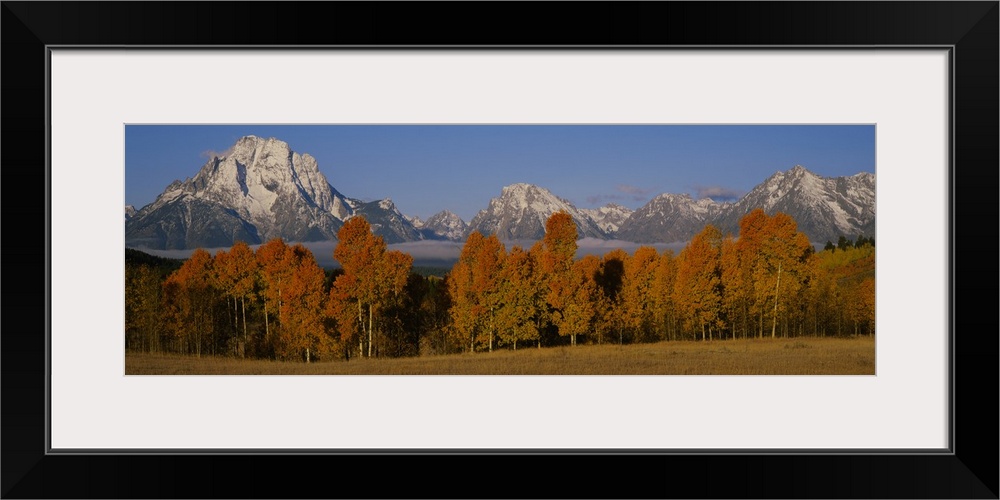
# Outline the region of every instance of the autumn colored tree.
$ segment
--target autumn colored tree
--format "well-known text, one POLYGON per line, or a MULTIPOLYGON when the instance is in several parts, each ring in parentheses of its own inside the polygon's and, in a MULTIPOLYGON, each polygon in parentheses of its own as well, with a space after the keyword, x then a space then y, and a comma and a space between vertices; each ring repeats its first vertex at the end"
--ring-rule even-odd
MULTIPOLYGON (((371 357, 371 343, 374 326, 374 317, 378 295, 378 288, 376 268, 384 257, 386 246, 382 238, 372 234, 370 224, 362 217, 349 218, 338 232, 338 243, 334 250, 334 258, 339 262, 344 273, 335 280, 331 292, 331 300, 355 306, 357 325, 360 329, 360 335, 355 335, 361 357, 365 355, 365 341, 369 347, 367 353, 371 357)), ((342 334, 354 331, 344 328, 342 334)))
POLYGON ((577 250, 577 229, 571 215, 563 210, 554 213, 547 219, 545 227, 545 234, 542 241, 546 250, 555 255, 555 262, 563 269, 568 269, 573 261, 577 250))
POLYGON ((573 272, 573 264, 577 247, 577 228, 572 218, 566 211, 560 211, 551 215, 546 222, 546 232, 542 242, 542 250, 539 257, 543 283, 547 292, 545 298, 548 307, 551 323, 557 327, 559 336, 571 336, 571 343, 575 344, 575 336, 573 323, 579 324, 581 318, 570 318, 569 315, 579 315, 582 311, 581 306, 573 301, 578 283, 573 272))
POLYGON ((766 238, 766 228, 769 218, 762 209, 755 209, 740 219, 739 237, 733 248, 728 248, 723 269, 727 294, 727 303, 739 313, 745 327, 751 317, 757 318, 756 326, 757 336, 762 338, 767 299, 766 287, 760 286, 755 280, 761 273, 760 269, 767 265, 762 259, 761 249, 766 238))
POLYGON ((762 337, 766 327, 770 327, 772 337, 776 336, 779 318, 783 318, 787 326, 790 313, 794 313, 801 319, 805 314, 805 288, 814 274, 814 264, 810 263, 814 252, 811 244, 803 233, 798 232, 796 223, 789 215, 780 212, 771 217, 761 209, 756 209, 741 218, 739 238, 733 243, 724 243, 722 255, 722 271, 726 310, 746 332, 750 317, 756 318, 757 337, 762 337))
MULTIPOLYGON (((338 243, 334 250, 334 258, 340 263, 344 273, 335 280, 330 293, 332 315, 343 321, 347 304, 356 308, 357 320, 361 335, 356 335, 360 354, 364 355, 367 340, 367 356, 372 357, 377 315, 385 309, 405 285, 412 263, 412 258, 399 252, 387 252, 384 239, 371 233, 371 225, 363 217, 357 216, 347 220, 338 233, 338 243)), ((341 323, 340 329, 342 336, 355 336, 349 325, 341 323)))
POLYGON ((797 225, 789 215, 780 212, 768 219, 759 242, 759 258, 753 276, 758 296, 772 298, 773 306, 771 313, 771 338, 775 337, 779 315, 787 312, 791 299, 798 294, 808 274, 807 262, 812 252, 812 246, 806 236, 797 230, 797 225))
POLYGON ((535 339, 537 348, 541 349, 543 333, 547 331, 552 324, 552 317, 548 302, 549 286, 549 270, 551 262, 547 254, 543 240, 538 240, 528 249, 528 259, 532 266, 532 272, 530 276, 530 288, 536 292, 533 296, 533 317, 537 334, 535 339))
POLYGON ((274 238, 259 247, 255 254, 259 269, 257 290, 262 303, 265 326, 265 345, 273 342, 271 334, 271 324, 270 319, 272 314, 277 314, 281 308, 282 288, 288 286, 296 265, 292 249, 280 238, 274 238))
POLYGON ((536 266, 530 253, 518 246, 514 246, 504 260, 498 283, 499 308, 496 317, 496 327, 501 344, 510 345, 516 351, 518 341, 537 340, 539 335, 537 317, 540 313, 538 306, 541 293, 534 275, 536 266))
POLYGON ((676 313, 673 298, 673 291, 675 286, 677 270, 676 259, 672 250, 667 249, 657 259, 650 295, 650 299, 652 303, 652 313, 654 325, 663 333, 662 337, 672 340, 676 339, 675 324, 676 313))
POLYGON ((200 248, 195 250, 179 269, 168 276, 163 285, 163 311, 164 323, 181 345, 180 350, 187 351, 193 344, 195 354, 200 356, 203 342, 202 334, 213 331, 212 307, 216 297, 214 286, 214 262, 212 256, 206 251, 200 248))
POLYGON ((744 339, 748 336, 750 315, 749 310, 753 294, 750 266, 754 256, 742 253, 740 245, 731 235, 727 235, 722 241, 720 251, 720 274, 721 284, 724 291, 722 298, 722 308, 729 320, 729 325, 732 332, 732 337, 736 338, 741 331, 744 339))
POLYGON ((506 251, 504 246, 495 235, 490 235, 484 239, 478 249, 473 270, 473 291, 484 315, 483 321, 486 332, 485 342, 489 352, 492 352, 496 328, 496 315, 501 303, 500 282, 500 276, 502 265, 506 255, 506 251))
POLYGON ((651 332, 654 327, 654 311, 655 301, 653 293, 659 257, 657 250, 649 246, 642 246, 637 249, 629 260, 625 261, 621 295, 621 312, 625 328, 631 331, 634 339, 641 341, 647 332, 651 332))
POLYGON ((469 352, 474 352, 475 348, 477 331, 480 327, 481 321, 482 308, 478 301, 474 285, 474 273, 479 252, 485 238, 480 232, 475 231, 470 234, 462 248, 459 258, 449 274, 448 285, 452 303, 450 310, 452 321, 452 326, 457 335, 464 338, 469 348, 469 352))
POLYGON ((281 325, 278 346, 280 356, 286 359, 301 356, 308 364, 316 354, 324 356, 333 351, 334 344, 324 325, 324 293, 323 286, 325 274, 316 262, 312 253, 300 243, 288 250, 288 258, 284 260, 289 264, 289 270, 280 295, 280 306, 279 310, 281 325))
POLYGON ((678 307, 684 314, 685 324, 689 330, 700 330, 702 339, 706 340, 706 330, 710 340, 714 328, 721 325, 721 281, 719 264, 720 250, 722 239, 720 231, 712 225, 707 225, 702 231, 695 235, 689 243, 678 255, 678 263, 674 294, 674 300, 678 307))
POLYGON ((219 250, 214 259, 213 266, 215 286, 233 301, 233 320, 234 330, 239 331, 240 307, 242 304, 242 315, 243 337, 242 341, 236 341, 231 348, 245 358, 246 348, 249 343, 246 318, 246 301, 248 297, 253 301, 254 289, 257 279, 257 261, 253 252, 245 242, 237 241, 228 252, 219 250))
POLYGON ((580 260, 575 262, 569 272, 570 285, 569 296, 564 305, 559 324, 559 334, 565 336, 570 336, 571 345, 577 345, 577 336, 583 334, 589 334, 593 329, 599 291, 592 272, 594 262, 590 260, 580 260))
POLYGON ((588 342, 595 340, 599 343, 603 341, 600 329, 608 306, 604 298, 602 287, 598 281, 600 276, 601 268, 601 258, 595 255, 588 254, 579 259, 574 265, 574 272, 582 282, 582 286, 577 291, 582 295, 579 300, 585 300, 589 303, 588 307, 592 310, 587 331, 582 333, 588 334, 588 342))
POLYGON ((506 253, 504 246, 495 235, 485 237, 476 230, 470 236, 463 247, 458 261, 450 274, 449 285, 453 303, 451 312, 454 328, 468 339, 470 352, 475 352, 477 344, 482 344, 492 351, 493 341, 497 327, 496 316, 502 300, 502 291, 500 285, 502 264, 506 253))
POLYGON ((358 356, 364 356, 365 323, 363 319, 363 306, 359 306, 359 302, 355 294, 357 280, 356 276, 348 276, 345 272, 337 275, 330 289, 326 310, 327 317, 334 325, 344 349, 345 359, 349 360, 352 355, 352 344, 356 347, 358 356))

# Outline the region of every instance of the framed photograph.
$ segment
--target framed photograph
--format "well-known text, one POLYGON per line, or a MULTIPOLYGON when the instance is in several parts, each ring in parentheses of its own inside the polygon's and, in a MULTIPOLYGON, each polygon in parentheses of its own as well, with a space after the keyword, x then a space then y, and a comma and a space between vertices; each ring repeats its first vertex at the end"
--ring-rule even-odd
MULTIPOLYGON (((258 497, 319 496, 477 496, 429 481, 417 464, 437 464, 456 479, 489 470, 489 496, 890 497, 997 498, 996 429, 975 422, 996 422, 996 355, 996 315, 974 310, 972 297, 995 298, 995 287, 979 286, 968 262, 995 262, 969 241, 972 225, 996 228, 998 3, 921 3, 641 4, 610 9, 638 23, 618 40, 601 40, 570 27, 560 42, 522 46, 488 29, 453 45, 394 26, 435 10, 474 15, 471 5, 421 7, 332 4, 337 16, 321 18, 318 5, 3 3, 6 75, 4 116, 8 186, 33 172, 46 193, 7 207, 18 219, 15 241, 42 239, 44 249, 20 254, 47 271, 38 292, 8 299, 8 319, 33 310, 45 328, 8 325, 4 346, 4 496, 258 497), (776 127, 850 126, 872 133, 877 211, 875 365, 863 375, 775 375, 337 376, 127 375, 125 362, 122 252, 131 233, 123 229, 121 207, 127 203, 129 136, 153 126, 198 129, 227 126, 318 127, 480 127, 776 127), (505 482, 505 468, 519 466, 517 476, 579 477, 581 484, 527 492, 522 481, 505 482), (195 479, 204 468, 246 476, 251 459, 254 477, 214 486, 195 479), (619 461, 629 467, 655 467, 664 473, 622 486, 619 461), (300 482, 282 480, 303 467, 338 470, 334 476, 300 482), (685 21, 707 16, 722 20, 700 33, 685 21), (387 19, 371 32, 345 21, 350 19, 387 19), (294 24, 296 33, 329 33, 306 41, 280 28, 294 24), (720 481, 723 471, 736 471, 737 481, 720 481), (391 25, 393 35, 371 37, 391 25), (257 22, 268 29, 243 30, 257 22)), ((606 12, 584 3, 579 13, 604 18, 606 12)), ((485 182, 485 167, 471 162, 467 171, 485 182)), ((251 344, 225 344, 246 353, 251 344)), ((419 177, 417 168, 395 175, 419 177)))

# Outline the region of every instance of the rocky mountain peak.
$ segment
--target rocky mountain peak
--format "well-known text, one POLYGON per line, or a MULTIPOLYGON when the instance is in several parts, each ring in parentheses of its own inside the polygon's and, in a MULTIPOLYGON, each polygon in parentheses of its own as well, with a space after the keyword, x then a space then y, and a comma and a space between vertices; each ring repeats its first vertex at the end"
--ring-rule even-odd
POLYGON ((354 215, 363 217, 370 223, 373 233, 383 238, 386 243, 399 243, 409 241, 414 241, 422 239, 421 234, 410 219, 402 214, 389 197, 384 199, 366 203, 355 202, 354 215))
POLYGON ((455 241, 463 239, 469 225, 457 215, 447 210, 443 210, 429 217, 421 229, 426 239, 445 239, 455 241))
POLYGON ((717 218, 721 230, 736 233, 739 219, 755 208, 760 208, 770 215, 780 212, 786 213, 796 220, 799 230, 807 234, 815 243, 831 239, 836 241, 839 235, 875 234, 875 190, 874 174, 864 173, 846 177, 822 177, 798 165, 787 171, 776 173, 753 189, 737 202, 726 208, 717 218))
POLYGON ((552 214, 564 210, 572 216, 577 226, 578 237, 606 238, 606 233, 585 213, 579 210, 568 201, 556 196, 545 188, 525 183, 517 183, 506 186, 502 189, 500 197, 493 198, 486 209, 482 211, 469 223, 468 232, 477 231, 485 235, 494 234, 502 240, 538 240, 545 236, 545 223, 552 214))
POLYGON ((657 196, 631 214, 619 227, 615 238, 640 243, 672 243, 685 241, 702 229, 718 211, 719 205, 708 197, 695 201, 689 193, 664 193, 657 196))
POLYGON ((198 246, 228 246, 238 239, 254 244, 275 237, 282 237, 289 241, 310 241, 335 239, 336 232, 353 210, 347 200, 330 185, 312 156, 295 153, 286 142, 273 138, 264 139, 256 136, 245 136, 236 141, 226 154, 214 157, 202 166, 193 178, 171 183, 152 204, 146 206, 126 223, 126 242, 151 248, 194 248, 198 246))
POLYGON ((379 205, 383 210, 387 210, 398 211, 395 205, 391 199, 392 198, 386 198, 379 201, 379 205))
POLYGON ((674 202, 683 202, 694 201, 689 193, 663 193, 654 197, 651 201, 674 202))

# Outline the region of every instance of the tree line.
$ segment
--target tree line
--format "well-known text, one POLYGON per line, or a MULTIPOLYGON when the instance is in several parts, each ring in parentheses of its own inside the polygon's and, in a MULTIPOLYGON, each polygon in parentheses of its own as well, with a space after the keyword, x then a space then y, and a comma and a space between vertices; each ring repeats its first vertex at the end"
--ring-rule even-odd
POLYGON ((708 340, 815 335, 874 334, 874 238, 817 252, 787 214, 768 215, 758 209, 741 218, 738 239, 708 225, 677 253, 642 245, 632 255, 620 249, 577 259, 577 231, 570 215, 561 211, 547 219, 545 237, 527 249, 514 245, 509 251, 495 235, 470 234, 454 267, 443 277, 414 274, 411 255, 390 250, 362 216, 349 219, 340 230, 334 256, 342 268, 324 272, 307 248, 274 239, 253 250, 243 241, 213 255, 200 248, 176 270, 167 274, 146 262, 126 265, 126 349, 304 361, 338 358, 411 356, 586 343, 633 343, 669 340, 708 340))
POLYGON ((449 277, 452 329, 469 351, 550 343, 562 337, 564 342, 574 346, 581 338, 593 343, 629 343, 668 340, 703 340, 787 336, 874 333, 874 239, 842 249, 836 256, 831 250, 817 253, 791 217, 781 212, 772 217, 758 209, 741 218, 739 238, 723 234, 714 226, 708 225, 677 254, 642 245, 631 255, 619 249, 600 257, 589 255, 573 260, 577 249, 575 224, 567 213, 556 213, 547 221, 545 237, 527 250, 515 245, 508 253, 497 237, 472 233, 449 277))

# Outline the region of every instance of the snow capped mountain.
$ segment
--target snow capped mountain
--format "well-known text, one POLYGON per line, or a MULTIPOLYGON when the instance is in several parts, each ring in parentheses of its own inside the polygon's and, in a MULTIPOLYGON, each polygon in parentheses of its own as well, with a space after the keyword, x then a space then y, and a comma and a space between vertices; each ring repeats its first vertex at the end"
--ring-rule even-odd
POLYGON ((723 211, 716 220, 716 225, 725 232, 737 233, 740 218, 755 208, 762 208, 769 216, 779 211, 790 215, 797 223, 799 231, 804 233, 815 243, 837 240, 842 235, 850 237, 875 234, 875 175, 863 172, 852 176, 824 178, 811 172, 799 165, 788 171, 776 173, 754 188, 740 200, 723 211))
POLYGON ((656 197, 630 215, 620 226, 616 234, 617 239, 639 243, 669 243, 686 241, 699 232, 719 214, 725 205, 717 203, 707 197, 696 201, 689 194, 670 194, 664 193, 656 197))
POLYGON ((603 231, 609 235, 616 233, 621 225, 633 212, 632 210, 614 203, 609 204, 596 209, 580 209, 580 211, 590 217, 603 231))
POLYGON ((444 239, 454 241, 461 241, 464 237, 467 231, 468 225, 457 215, 447 210, 443 210, 427 219, 419 228, 425 239, 444 239))
POLYGON ((409 220, 397 208, 390 198, 366 203, 357 202, 354 211, 354 216, 363 216, 371 226, 374 234, 382 237, 386 243, 391 244, 422 239, 420 233, 409 220))
POLYGON ((469 224, 467 234, 477 230, 484 235, 495 234, 501 240, 537 240, 544 237, 546 220, 554 213, 563 210, 572 216, 576 224, 579 238, 587 237, 606 238, 605 232, 586 214, 579 210, 569 202, 554 195, 546 189, 528 184, 520 183, 504 187, 500 197, 493 198, 486 209, 479 212, 469 224))
POLYGON ((806 234, 812 242, 836 241, 840 236, 875 235, 875 175, 870 173, 861 173, 853 176, 826 178, 817 175, 798 165, 786 172, 778 172, 757 186, 735 203, 717 203, 707 198, 696 200, 685 194, 661 194, 633 213, 620 227, 615 238, 640 243, 666 243, 687 241, 707 224, 713 224, 725 233, 738 235, 740 219, 755 208, 762 208, 769 216, 782 211, 797 221, 798 230, 806 234))
POLYGON ((229 246, 237 239, 256 244, 278 236, 290 241, 317 241, 334 239, 345 218, 354 213, 355 200, 348 200, 331 186, 310 155, 293 152, 286 143, 277 139, 247 136, 238 140, 228 155, 213 158, 192 178, 171 183, 155 201, 140 210, 126 222, 126 245, 162 249, 229 246))
POLYGON ((134 206, 126 204, 124 207, 124 217, 126 221, 133 217, 136 213, 137 211, 134 206))

